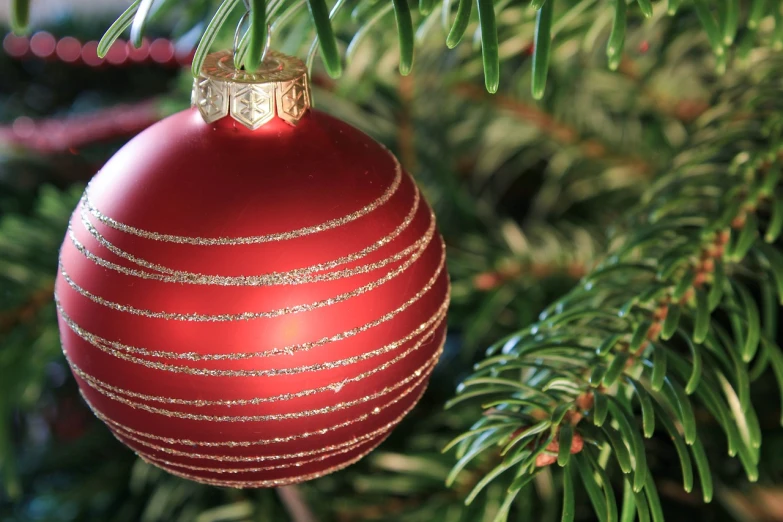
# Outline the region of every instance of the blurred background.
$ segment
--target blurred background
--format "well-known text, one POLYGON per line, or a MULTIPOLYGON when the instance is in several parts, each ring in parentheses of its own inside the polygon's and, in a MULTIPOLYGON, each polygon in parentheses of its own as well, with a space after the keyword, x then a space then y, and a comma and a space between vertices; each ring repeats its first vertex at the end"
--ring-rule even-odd
MULTIPOLYGON (((424 400, 387 442, 359 464, 301 487, 302 495, 324 521, 419 520, 491 521, 503 489, 488 488, 486 497, 464 508, 464 495, 487 469, 468 470, 454 489, 442 485, 454 459, 439 450, 475 420, 478 410, 444 411, 442 407, 490 343, 531 322, 546 305, 572 287, 597 261, 619 216, 637 200, 644 187, 686 143, 694 124, 716 101, 715 61, 692 13, 673 20, 658 14, 644 25, 632 17, 625 57, 617 73, 607 70, 603 50, 609 27, 588 13, 595 3, 584 1, 555 22, 557 37, 546 98, 538 104, 529 95, 533 23, 526 3, 506 2, 499 20, 502 89, 494 96, 485 92, 475 19, 460 46, 448 51, 440 15, 416 18, 418 46, 412 75, 400 77, 393 15, 379 3, 348 4, 335 27, 349 59, 342 79, 329 80, 316 57, 313 75, 316 106, 345 120, 389 146, 423 186, 447 242, 453 290, 449 341, 424 400)), ((126 0, 33 0, 32 32, 28 38, 10 35, 7 3, 0 6, 0 352, 0 521, 200 522, 289 520, 287 508, 274 491, 231 491, 185 482, 144 464, 111 436, 83 404, 60 351, 52 294, 58 249, 70 214, 88 180, 124 142, 154 122, 189 105, 190 58, 215 3, 196 0, 171 5, 150 24, 143 47, 132 50, 122 37, 103 60, 96 57, 97 39, 130 2, 126 0)), ((752 487, 743 480, 739 463, 726 460, 723 440, 708 441, 710 456, 715 456, 716 501, 705 508, 699 498, 682 492, 674 448, 662 441, 651 461, 669 520, 783 521, 783 434, 776 427, 777 406, 764 400, 775 385, 762 381, 754 390, 764 433, 761 483, 752 487)), ((274 48, 306 57, 314 33, 301 8, 273 33, 274 48)), ((519 521, 559 521, 558 499, 540 487, 520 504, 519 521)), ((225 33, 216 47, 231 47, 232 34, 225 33)), ((579 520, 595 519, 588 508, 579 512, 579 520)))

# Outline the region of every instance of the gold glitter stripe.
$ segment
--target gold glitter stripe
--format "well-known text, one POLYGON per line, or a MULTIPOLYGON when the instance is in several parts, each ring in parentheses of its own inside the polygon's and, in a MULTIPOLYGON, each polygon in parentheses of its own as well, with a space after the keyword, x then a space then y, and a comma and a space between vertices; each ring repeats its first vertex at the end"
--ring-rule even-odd
MULTIPOLYGON (((149 462, 148 463, 176 476, 187 479, 210 485, 235 488, 250 488, 277 487, 311 480, 319 478, 345 468, 359 461, 380 445, 384 441, 379 441, 378 444, 357 456, 349 460, 323 470, 309 474, 283 478, 257 481, 232 481, 211 479, 191 474, 178 471, 170 467, 149 462)), ((143 457, 139 457, 143 460, 147 462, 143 457)))
POLYGON ((379 366, 353 377, 321 387, 304 390, 295 393, 281 394, 269 397, 258 397, 250 399, 222 400, 191 400, 150 395, 140 393, 110 385, 79 368, 71 359, 66 350, 63 350, 68 363, 74 373, 86 381, 119 394, 144 400, 165 403, 200 407, 211 406, 239 406, 256 405, 261 403, 282 401, 294 399, 326 392, 339 392, 346 384, 358 382, 370 376, 385 370, 417 350, 433 336, 445 318, 445 309, 437 317, 437 323, 412 347, 379 366))
POLYGON ((379 398, 405 385, 414 379, 418 379, 417 386, 421 381, 421 374, 426 372, 425 380, 429 372, 435 365, 441 353, 445 335, 440 340, 440 347, 422 366, 418 368, 408 377, 371 395, 366 396, 346 402, 323 408, 291 413, 275 415, 249 416, 211 416, 185 413, 157 408, 125 398, 101 387, 95 383, 85 381, 87 385, 96 391, 112 399, 132 407, 167 416, 173 417, 221 422, 247 422, 267 420, 283 420, 293 418, 307 417, 341 410, 379 398))
MULTIPOLYGON (((195 441, 188 439, 174 439, 136 430, 109 418, 98 411, 85 399, 97 418, 104 422, 112 429, 120 432, 163 442, 167 444, 176 444, 186 446, 199 446, 207 448, 219 448, 223 447, 236 448, 248 448, 252 446, 261 446, 276 443, 262 439, 258 441, 225 441, 215 442, 195 441)), ((399 415, 382 426, 374 430, 342 442, 325 446, 312 450, 272 455, 257 455, 252 457, 253 462, 286 458, 294 458, 313 455, 355 445, 364 440, 369 440, 391 429, 413 410, 421 397, 420 393, 416 400, 399 415)), ((215 460, 223 460, 228 461, 233 458, 240 458, 245 459, 251 457, 236 457, 232 455, 217 455, 190 453, 189 457, 209 460, 213 457, 219 457, 215 460)), ((165 453, 174 455, 177 450, 156 445, 145 440, 144 445, 165 453)), ((236 462, 246 462, 244 459, 236 462)))
MULTIPOLYGON (((144 437, 170 444, 177 444, 191 446, 214 447, 245 447, 283 443, 304 439, 325 434, 366 420, 372 415, 377 414, 405 398, 410 391, 404 392, 382 407, 374 409, 370 412, 326 428, 298 434, 268 439, 260 439, 253 441, 223 441, 217 442, 188 440, 165 437, 132 429, 112 419, 103 413, 89 401, 81 388, 80 394, 87 405, 98 418, 110 425, 144 437)), ((413 409, 424 394, 426 387, 422 387, 412 403, 396 418, 385 425, 395 425, 413 409)))
POLYGON ((401 224, 391 233, 358 252, 344 256, 332 261, 284 272, 275 272, 254 276, 222 276, 175 270, 134 256, 110 243, 89 221, 82 205, 82 223, 90 234, 104 247, 113 253, 138 265, 162 273, 156 274, 128 268, 103 259, 91 252, 77 240, 70 222, 68 228, 69 236, 76 249, 89 259, 99 265, 127 275, 166 282, 230 286, 258 286, 284 284, 300 284, 306 282, 337 279, 376 269, 402 258, 423 243, 428 242, 435 229, 435 215, 430 211, 430 225, 424 236, 401 252, 381 262, 336 273, 337 275, 326 275, 314 276, 313 273, 331 269, 343 264, 356 261, 396 239, 410 224, 414 219, 420 203, 420 192, 414 183, 415 190, 413 206, 401 224))
MULTIPOLYGON (((355 450, 367 444, 367 442, 350 447, 344 448, 339 451, 311 458, 289 463, 268 466, 247 468, 221 468, 201 466, 197 466, 165 460, 143 451, 136 448, 131 448, 138 456, 145 459, 145 461, 157 466, 163 465, 195 471, 205 471, 219 473, 237 473, 254 472, 301 467, 303 465, 324 461, 355 450)), ((129 445, 123 441, 121 437, 115 434, 115 438, 122 442, 127 446, 129 445)), ((382 441, 378 441, 372 446, 375 447, 382 441)))
POLYGON ((77 250, 88 259, 98 265, 126 275, 168 283, 178 283, 212 285, 229 286, 259 286, 296 285, 336 280, 355 276, 373 271, 400 260, 418 250, 423 250, 432 238, 435 230, 434 220, 430 226, 423 236, 401 251, 374 263, 366 264, 353 268, 317 275, 308 274, 302 275, 293 275, 289 272, 276 273, 259 276, 213 276, 191 273, 186 273, 182 275, 167 275, 147 272, 142 270, 131 269, 104 259, 93 253, 77 240, 69 225, 69 236, 72 243, 77 250))
POLYGON ((324 459, 334 455, 346 453, 391 430, 401 417, 395 421, 388 423, 383 427, 339 444, 294 453, 267 455, 245 455, 241 456, 231 455, 218 455, 187 452, 160 446, 144 440, 124 431, 111 428, 115 437, 122 437, 155 451, 179 457, 184 457, 189 459, 208 460, 220 462, 249 463, 294 459, 319 455, 324 459), (323 457, 324 452, 329 456, 323 457))
POLYGON ((391 430, 401 417, 380 428, 338 444, 292 453, 286 453, 270 455, 257 455, 247 456, 202 454, 182 451, 173 448, 163 447, 139 438, 128 432, 109 425, 115 437, 120 436, 126 438, 153 450, 171 455, 193 459, 240 463, 285 460, 306 457, 328 453, 334 454, 338 450, 348 449, 342 452, 347 451, 361 445, 367 441, 391 430))
POLYGON ((325 362, 291 368, 256 370, 214 370, 194 368, 172 365, 150 361, 129 355, 118 349, 106 345, 107 341, 84 330, 70 318, 57 302, 57 306, 63 321, 81 338, 102 351, 108 354, 135 364, 140 364, 157 370, 170 371, 174 373, 184 373, 213 376, 220 375, 245 376, 257 377, 262 376, 291 375, 311 371, 318 371, 332 369, 356 363, 380 355, 387 353, 403 345, 421 333, 440 317, 445 315, 449 303, 450 289, 448 288, 442 303, 433 315, 425 322, 420 324, 411 332, 403 338, 388 344, 378 349, 365 352, 357 356, 325 362))
POLYGON ((86 189, 83 198, 91 214, 103 224, 126 233, 153 240, 173 243, 210 246, 223 245, 243 245, 288 240, 336 228, 355 220, 371 212, 386 203, 395 193, 401 184, 402 176, 402 170, 400 164, 392 154, 387 152, 394 162, 395 176, 391 184, 379 198, 362 208, 343 217, 332 219, 321 224, 302 228, 292 231, 256 236, 229 238, 224 237, 208 238, 181 236, 148 231, 121 223, 103 214, 90 201, 89 196, 90 184, 86 189))
MULTIPOLYGON (((251 358, 285 354, 290 355, 354 336, 354 330, 349 331, 350 335, 336 334, 342 336, 338 339, 327 338, 325 342, 308 343, 277 349, 272 352, 260 352, 221 354, 205 354, 197 356, 191 352, 180 354, 169 352, 152 351, 108 340, 93 334, 80 327, 65 311, 57 298, 56 307, 63 321, 77 336, 110 355, 138 364, 142 364, 157 369, 175 372, 183 372, 202 371, 194 368, 170 365, 146 360, 127 355, 123 352, 135 353, 152 357, 192 360, 241 360, 251 358)), ((259 376, 297 373, 301 371, 316 371, 320 369, 328 369, 348 364, 390 351, 413 338, 448 308, 451 287, 447 286, 447 291, 443 301, 432 317, 418 326, 405 337, 376 350, 370 351, 356 357, 288 369, 251 371, 254 373, 228 374, 235 376, 259 376)), ((205 375, 217 375, 209 370, 203 370, 205 375)))
POLYGON ((389 394, 415 380, 415 384, 411 386, 409 390, 413 389, 424 381, 429 375, 428 368, 432 370, 441 352, 440 348, 426 363, 419 368, 419 372, 413 374, 390 386, 386 386, 379 391, 353 400, 319 408, 281 414, 251 415, 240 415, 236 416, 228 415, 210 415, 189 413, 169 410, 152 406, 125 398, 108 390, 85 381, 92 389, 113 400, 124 404, 132 408, 167 417, 212 422, 245 422, 278 421, 329 414, 369 402, 389 394))
MULTIPOLYGON (((290 355, 302 351, 307 351, 311 349, 352 337, 388 321, 414 304, 433 287, 444 268, 445 262, 445 250, 441 257, 441 261, 434 274, 425 286, 407 301, 396 309, 373 321, 347 331, 315 341, 264 351, 258 352, 223 354, 201 354, 193 352, 180 353, 163 351, 154 351, 122 344, 97 337, 82 329, 66 314, 55 292, 55 301, 62 320, 78 335, 95 346, 102 349, 97 343, 105 342, 116 349, 154 357, 180 359, 195 361, 204 360, 240 360, 249 358, 273 356, 285 354, 290 355)), ((137 362, 151 368, 175 372, 199 375, 226 376, 254 376, 259 375, 253 371, 241 370, 209 370, 181 367, 138 359, 137 362)), ((447 292, 442 306, 447 306, 450 295, 450 284, 447 278, 447 292)), ((122 356, 118 354, 116 356, 132 360, 131 356, 122 356)))
MULTIPOLYGON (((380 279, 339 295, 308 304, 296 305, 264 312, 245 312, 238 314, 219 314, 181 313, 159 312, 142 309, 106 300, 84 289, 72 280, 60 262, 60 271, 63 278, 73 290, 96 303, 118 311, 151 318, 173 320, 199 322, 223 322, 276 317, 296 313, 307 312, 349 300, 379 287, 393 279, 408 269, 421 257, 425 250, 423 249, 413 255, 396 269, 392 270, 380 279)), ((445 258, 445 246, 441 238, 442 256, 442 263, 445 258)))

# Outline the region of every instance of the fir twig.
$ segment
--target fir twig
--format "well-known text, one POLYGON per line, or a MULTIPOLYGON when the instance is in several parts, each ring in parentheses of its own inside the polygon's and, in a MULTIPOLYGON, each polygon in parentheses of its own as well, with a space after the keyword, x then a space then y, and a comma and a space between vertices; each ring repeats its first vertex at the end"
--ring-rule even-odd
POLYGON ((519 100, 500 94, 490 96, 474 85, 462 84, 455 88, 457 94, 471 100, 489 103, 534 126, 551 139, 561 144, 568 145, 576 145, 584 157, 594 159, 600 159, 627 166, 630 172, 642 178, 650 177, 652 168, 644 162, 641 158, 633 156, 621 156, 613 154, 606 145, 595 139, 583 139, 577 130, 559 121, 539 107, 527 104, 519 100))
POLYGON ((673 99, 648 87, 639 73, 633 61, 624 56, 620 61, 618 71, 637 85, 642 95, 651 101, 661 112, 686 123, 692 122, 700 116, 710 108, 709 103, 705 100, 682 98, 684 99, 673 99))
MULTIPOLYGON (((678 444, 686 491, 692 488, 691 456, 699 473, 703 499, 709 503, 714 493, 709 465, 697 428, 696 407, 713 416, 727 436, 729 455, 737 455, 750 481, 757 480, 762 430, 750 399, 749 363, 773 360, 783 395, 783 353, 772 338, 762 336, 760 315, 741 264, 751 263, 759 285, 767 288, 783 274, 783 256, 761 243, 763 216, 781 197, 779 161, 783 159, 777 115, 782 110, 774 93, 779 81, 768 76, 757 93, 729 89, 724 96, 747 109, 739 119, 735 113, 700 120, 704 126, 666 172, 648 188, 603 262, 585 277, 580 285, 545 310, 536 323, 496 343, 487 352, 488 358, 475 366, 475 373, 464 381, 450 406, 478 396, 484 400, 485 415, 455 441, 458 460, 450 479, 475 459, 493 459, 497 446, 505 460, 488 473, 482 487, 515 469, 507 495, 514 495, 542 468, 557 464, 569 474, 575 465, 600 520, 614 520, 617 512, 613 490, 605 470, 614 463, 628 476, 640 518, 649 510, 654 520, 662 520, 662 509, 647 460, 643 437, 652 437, 658 417, 678 444), (556 442, 578 436, 614 459, 598 459, 586 445, 570 448, 579 457, 573 460, 556 442), (712 316, 716 309, 730 317, 730 331, 712 316), (635 419, 640 407, 641 427, 635 419)), ((776 312, 765 313, 766 320, 774 320, 776 312)))
POLYGON ((528 262, 529 263, 518 262, 510 263, 495 270, 479 273, 473 279, 474 288, 481 291, 488 291, 498 287, 509 281, 523 277, 529 277, 534 280, 538 280, 558 274, 563 274, 576 280, 580 279, 587 274, 588 269, 585 264, 568 260, 560 264, 554 260, 546 263, 528 262))
MULTIPOLYGON (((530 4, 535 8, 536 24, 536 43, 532 68, 532 92, 535 99, 540 99, 544 93, 552 50, 552 43, 558 20, 567 18, 572 9, 586 19, 600 20, 606 8, 611 10, 615 28, 624 28, 629 9, 625 9, 625 3, 612 6, 605 2, 596 3, 592 0, 582 0, 576 3, 535 0, 530 4)), ((476 3, 481 29, 478 35, 482 43, 481 48, 486 87, 489 92, 497 91, 500 78, 500 31, 496 21, 501 19, 504 10, 518 9, 518 4, 480 0, 476 3)), ((716 58, 718 71, 725 72, 728 46, 732 45, 737 28, 739 11, 734 3, 719 28, 705 0, 692 0, 703 30, 707 35, 716 58)), ((312 0, 307 3, 318 34, 325 65, 330 75, 337 78, 341 73, 341 64, 335 37, 334 23, 323 0, 312 0)), ((404 76, 410 72, 413 61, 415 42, 410 9, 406 2, 393 2, 400 46, 400 71, 404 76)), ((233 0, 226 0, 221 5, 212 21, 207 27, 197 49, 192 71, 196 75, 218 32, 229 19, 228 15, 238 3, 233 0)), ((456 47, 470 21, 471 1, 465 0, 459 3, 454 25, 443 43, 450 47, 456 47)), ((130 26, 139 3, 135 3, 123 14, 103 38, 100 49, 103 53, 120 33, 130 26)), ((608 66, 615 69, 625 38, 625 30, 615 30, 609 50, 608 66)), ((765 15, 778 15, 771 3, 754 2, 750 24, 754 29, 765 15)), ((24 27, 28 0, 14 0, 14 26, 18 31, 24 27)), ((147 13, 142 8, 133 31, 133 41, 140 42, 147 13)), ((369 16, 354 34, 363 35, 368 32, 368 26, 377 22, 377 17, 369 16)), ((652 3, 648 0, 638 0, 639 9, 649 18, 652 13, 652 3)), ((422 3, 424 16, 432 16, 428 0, 422 3)), ((674 0, 669 0, 669 16, 677 14, 674 0)), ((445 16, 447 19, 451 9, 451 0, 445 0, 445 16)), ((176 0, 158 0, 159 9, 176 0)), ((263 29, 250 26, 260 35, 263 29)), ((348 56, 355 44, 349 45, 348 56)), ((750 46, 756 45, 751 37, 750 46)))

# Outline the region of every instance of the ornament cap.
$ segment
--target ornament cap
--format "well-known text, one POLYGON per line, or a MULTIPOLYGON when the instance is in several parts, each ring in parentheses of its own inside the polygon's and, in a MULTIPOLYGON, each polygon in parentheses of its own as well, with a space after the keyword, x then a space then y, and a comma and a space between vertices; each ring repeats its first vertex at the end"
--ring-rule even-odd
POLYGON ((292 125, 296 125, 312 106, 306 66, 300 59, 271 50, 256 71, 248 71, 236 67, 232 51, 220 51, 207 56, 193 85, 192 105, 196 106, 205 121, 211 123, 228 116, 251 130, 255 130, 271 120, 276 116, 292 125))

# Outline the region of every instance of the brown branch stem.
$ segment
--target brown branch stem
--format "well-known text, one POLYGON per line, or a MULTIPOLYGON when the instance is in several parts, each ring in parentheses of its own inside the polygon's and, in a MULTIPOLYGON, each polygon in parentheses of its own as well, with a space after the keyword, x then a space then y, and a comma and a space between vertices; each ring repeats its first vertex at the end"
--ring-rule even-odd
POLYGON ((526 262, 512 263, 495 270, 479 273, 473 279, 474 288, 481 291, 488 291, 503 285, 508 281, 524 277, 529 277, 537 280, 559 274, 566 275, 574 279, 579 279, 588 273, 589 268, 586 263, 575 261, 559 262, 554 260, 546 263, 526 262))
POLYGON ((317 519, 306 502, 298 485, 289 485, 283 486, 277 488, 277 492, 290 517, 293 522, 317 522, 317 519))
POLYGON ((557 120, 545 111, 508 96, 500 94, 489 94, 481 86, 470 84, 459 84, 454 91, 459 95, 470 100, 488 103, 530 124, 558 143, 577 146, 585 157, 604 160, 629 166, 635 174, 641 177, 647 177, 651 174, 653 169, 642 158, 631 156, 621 156, 611 153, 606 145, 595 139, 581 137, 577 130, 564 123, 557 120))
POLYGON ((18 325, 28 322, 35 317, 39 310, 40 310, 51 302, 54 290, 54 284, 53 282, 38 290, 32 293, 27 301, 19 307, 12 309, 0 314, 0 333, 5 333, 11 330, 18 325))
POLYGON ((619 65, 618 72, 622 74, 635 83, 643 96, 651 101, 661 112, 670 116, 684 123, 688 123, 694 121, 711 107, 708 101, 697 99, 683 99, 677 100, 655 91, 649 88, 639 72, 634 62, 625 55, 619 65))
POLYGON ((415 90, 413 74, 400 77, 398 89, 401 105, 401 109, 399 115, 398 130, 399 149, 403 166, 410 172, 416 172, 416 166, 415 127, 413 116, 413 107, 415 99, 415 90))

